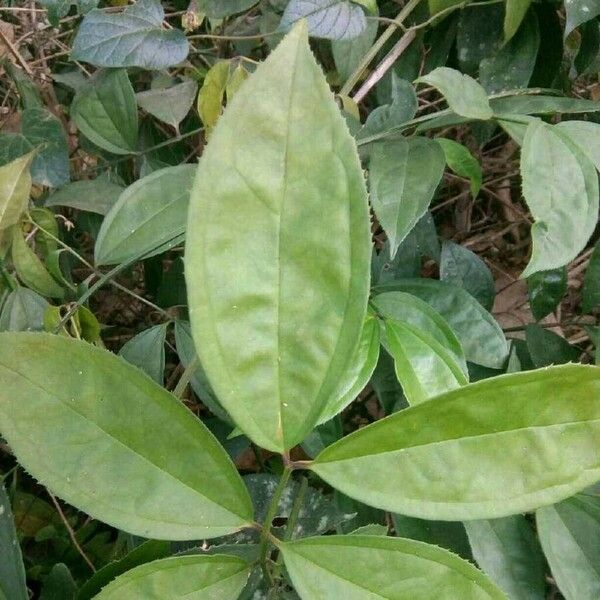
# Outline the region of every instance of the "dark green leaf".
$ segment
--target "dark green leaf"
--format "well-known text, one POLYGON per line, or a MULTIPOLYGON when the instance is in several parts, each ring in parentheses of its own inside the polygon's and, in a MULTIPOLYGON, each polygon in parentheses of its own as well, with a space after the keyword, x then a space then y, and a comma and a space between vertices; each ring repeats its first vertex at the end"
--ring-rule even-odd
POLYGON ((564 338, 553 332, 536 324, 529 324, 526 329, 526 340, 528 349, 532 360, 535 367, 544 367, 553 364, 561 364, 577 361, 581 352, 568 343, 564 338))
MULTIPOLYGON (((565 267, 548 271, 541 271, 534 274, 527 279, 528 291, 530 306, 535 319, 538 321, 552 312, 560 302, 567 290, 567 272, 565 267)), ((584 299, 585 297, 585 284, 584 286, 584 299)))
POLYGON ((591 255, 585 275, 582 296, 582 310, 585 312, 591 312, 600 302, 600 244, 597 243, 591 255))
POLYGON ((480 164, 477 160, 464 145, 449 139, 441 138, 435 140, 442 146, 447 164, 453 172, 462 177, 468 178, 471 183, 471 195, 475 198, 479 192, 482 184, 482 169, 480 164))
POLYGON ((119 351, 119 355, 130 363, 144 371, 148 375, 155 381, 162 385, 164 376, 165 362, 165 350, 164 346, 166 338, 167 328, 167 324, 161 324, 147 329, 137 335, 128 341, 119 351))
POLYGON ((566 14, 566 22, 564 35, 567 36, 577 27, 586 22, 596 18, 600 13, 600 5, 594 1, 586 0, 569 0, 564 2, 566 14))
POLYGON ((50 195, 45 202, 45 206, 49 207, 58 206, 66 206, 75 209, 97 213, 103 215, 107 214, 117 201, 124 188, 111 182, 105 178, 98 178, 93 180, 86 180, 69 183, 50 195))
POLYGON ((258 0, 200 0, 199 6, 201 11, 206 13, 207 16, 212 19, 221 19, 246 10, 250 8, 258 2, 258 0))
POLYGON ((28 600, 29 596, 26 585, 25 570, 23 565, 20 546, 18 541, 9 498, 3 485, 0 481, 0 554, 2 558, 0 562, 0 597, 4 600, 28 600))
POLYGON ((495 54, 500 48, 504 40, 503 28, 504 8, 503 4, 478 5, 472 2, 468 9, 461 11, 459 17, 456 44, 457 57, 461 70, 473 76, 477 74, 481 61, 495 54))
POLYGON ((0 331, 42 331, 44 328, 44 314, 49 305, 47 301, 41 296, 28 288, 18 287, 8 295, 0 313, 0 331))
POLYGON ((44 582, 43 588, 40 595, 39 600, 73 600, 77 590, 77 586, 69 569, 64 563, 58 563, 52 567, 44 582))

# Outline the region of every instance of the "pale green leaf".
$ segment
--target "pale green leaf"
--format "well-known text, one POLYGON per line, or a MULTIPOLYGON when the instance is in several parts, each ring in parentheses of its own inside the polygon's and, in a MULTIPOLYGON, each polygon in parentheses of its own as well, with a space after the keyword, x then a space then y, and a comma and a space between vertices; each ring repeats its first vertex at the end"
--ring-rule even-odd
POLYGON ((116 154, 131 154, 137 150, 138 134, 138 117, 135 93, 128 77, 126 69, 110 69, 99 71, 78 90, 71 105, 71 114, 78 128, 86 137, 100 148, 116 154))
POLYGON ((599 200, 598 177, 593 165, 571 140, 557 129, 539 120, 528 125, 521 153, 521 170, 523 182, 523 195, 534 219, 531 233, 533 246, 531 258, 522 276, 526 277, 536 272, 558 268, 573 260, 584 247, 595 229, 598 218, 599 200))
POLYGON ((499 519, 489 520, 471 520, 464 523, 474 558, 483 570, 508 596, 512 600, 542 600, 546 599, 545 588, 545 568, 543 554, 530 523, 522 514, 499 519))
POLYGON ((358 36, 350 40, 333 40, 331 48, 336 68, 342 80, 345 81, 350 77, 370 48, 374 41, 377 34, 378 23, 375 19, 367 22, 365 30, 358 36))
POLYGON ((564 121, 556 125, 559 130, 567 135, 578 147, 594 165, 600 172, 600 124, 586 121, 571 120, 573 121, 564 121))
POLYGON ((30 166, 35 153, 31 152, 0 167, 0 230, 6 229, 18 223, 21 216, 28 206, 31 184, 30 166))
POLYGON ((237 92, 246 79, 250 76, 248 72, 240 62, 230 73, 228 80, 226 84, 226 93, 227 101, 230 102, 233 97, 237 92))
POLYGON ((600 430, 600 368, 580 365, 567 365, 491 378, 473 383, 387 417, 352 434, 325 449, 309 468, 338 490, 360 501, 385 510, 428 519, 456 520, 497 518, 531 510, 562 500, 600 479, 600 450, 597 441, 600 430))
POLYGON ((567 600, 596 600, 600 595, 600 546, 598 542, 600 535, 600 497, 581 494, 568 499, 558 504, 540 509, 536 514, 536 522, 541 543, 553 575, 561 592, 567 600))
POLYGON ((11 509, 10 501, 3 484, 0 481, 0 554, 2 558, 0 562, 0 599, 5 600, 28 600, 29 596, 26 585, 25 570, 23 564, 20 547, 11 509))
POLYGON ((186 276, 192 330, 201 362, 219 399, 238 426, 261 447, 279 451, 294 446, 309 433, 353 358, 366 312, 371 246, 366 191, 356 148, 320 69, 309 49, 305 24, 299 24, 240 88, 218 123, 211 140, 201 158, 190 205, 186 250, 186 276))
POLYGON ((586 99, 566 97, 527 94, 519 94, 519 95, 499 97, 490 100, 490 104, 495 114, 517 114, 521 115, 530 114, 582 113, 592 112, 596 112, 600 111, 600 102, 586 99))
POLYGON ((165 558, 139 566, 118 577, 95 596, 95 600, 179 600, 235 600, 244 587, 249 575, 249 565, 239 557, 216 554, 218 555, 196 555, 165 558))
POLYGON ((175 398, 140 371, 115 355, 84 342, 50 334, 2 333, 0 337, 0 431, 25 469, 56 494, 77 508, 118 528, 140 536, 162 539, 200 539, 224 535, 247 525, 252 518, 252 508, 245 487, 226 453, 202 423, 175 398))
POLYGON ((124 190, 117 202, 107 214, 96 239, 95 252, 95 260, 98 265, 117 264, 142 255, 146 257, 161 253, 184 235, 187 209, 192 182, 196 171, 196 165, 185 164, 178 166, 160 169, 137 181, 124 190))
POLYGON ((435 87, 445 98, 451 110, 461 116, 475 119, 488 120, 494 115, 485 91, 481 85, 471 77, 456 70, 445 67, 439 67, 421 77, 417 81, 435 87))
POLYGON ((444 155, 438 144, 424 137, 405 138, 376 144, 372 152, 370 164, 369 179, 372 205, 376 215, 387 235, 390 245, 390 254, 393 259, 400 244, 426 212, 436 189, 442 177, 445 165, 444 155))
POLYGON ((45 206, 49 207, 58 206, 65 206, 76 209, 106 215, 117 201, 124 188, 104 178, 99 178, 92 180, 85 180, 69 183, 50 195, 45 202, 45 206))
POLYGON ((210 68, 206 75, 202 86, 198 94, 197 105, 197 109, 206 131, 206 135, 209 137, 222 112, 222 104, 229 76, 230 60, 218 62, 210 68))
POLYGON ((364 11, 359 5, 348 0, 290 0, 285 9, 279 28, 287 32, 299 21, 305 19, 307 23, 310 36, 336 40, 347 40, 356 38, 366 29, 367 23, 364 11))
POLYGON ((471 183, 471 194, 475 199, 481 187, 483 178, 481 166, 479 162, 464 145, 449 139, 443 138, 437 138, 436 140, 441 146, 444 153, 447 165, 453 172, 462 177, 468 178, 471 183))
POLYGON ((504 22, 504 40, 509 41, 517 32, 528 10, 532 0, 506 0, 504 22))
POLYGON ((364 323, 358 347, 346 373, 340 380, 336 391, 327 402, 319 419, 319 424, 325 423, 339 413, 353 401, 367 384, 377 364, 380 346, 380 329, 378 321, 372 314, 368 314, 364 323))
POLYGON ((19 286, 9 294, 0 312, 0 331, 40 331, 44 329, 44 315, 46 310, 49 306, 48 302, 41 296, 32 290, 19 286))
POLYGON ((139 106, 147 112, 165 123, 169 124, 178 132, 180 123, 186 116, 190 110, 194 101, 198 87, 197 83, 193 80, 187 80, 168 88, 154 89, 138 93, 135 97, 139 106))
POLYGON ((140 0, 135 4, 128 7, 121 13, 113 13, 98 9, 91 10, 84 18, 77 32, 71 52, 71 59, 84 61, 99 67, 139 67, 147 69, 163 69, 180 63, 187 57, 189 49, 185 34, 179 28, 163 29, 164 10, 159 0, 140 0))
POLYGON ((148 328, 126 342, 120 350, 119 355, 130 363, 144 371, 148 375, 155 381, 161 385, 163 381, 165 366, 165 350, 164 346, 166 338, 167 328, 167 324, 161 324, 148 328))
POLYGON ((341 598, 348 600, 431 600, 432 596, 439 600, 507 600, 503 593, 470 563, 441 548, 409 539, 361 535, 308 538, 282 544, 280 548, 283 554, 285 565, 295 587, 302 599, 341 598))

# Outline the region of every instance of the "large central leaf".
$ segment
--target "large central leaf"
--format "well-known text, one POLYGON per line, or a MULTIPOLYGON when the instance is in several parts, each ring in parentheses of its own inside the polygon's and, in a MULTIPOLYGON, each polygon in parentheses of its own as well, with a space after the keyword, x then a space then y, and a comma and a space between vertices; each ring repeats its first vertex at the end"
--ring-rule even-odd
POLYGON ((193 334, 201 361, 220 400, 241 428, 259 445, 277 452, 299 443, 317 421, 321 409, 334 391, 356 348, 366 311, 369 277, 370 243, 368 208, 365 186, 355 146, 307 42, 306 26, 301 22, 240 89, 218 123, 201 161, 190 203, 186 252, 186 277, 193 334))

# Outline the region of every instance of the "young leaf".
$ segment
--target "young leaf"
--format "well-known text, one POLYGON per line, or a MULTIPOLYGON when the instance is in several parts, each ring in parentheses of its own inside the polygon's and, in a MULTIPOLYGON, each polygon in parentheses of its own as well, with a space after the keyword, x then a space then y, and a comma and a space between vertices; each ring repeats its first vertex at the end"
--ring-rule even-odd
MULTIPOLYGON (((548 271, 541 271, 534 274, 527 279, 528 292, 530 305, 534 318, 538 321, 552 312, 557 306, 567 291, 567 271, 565 267, 548 271)), ((585 281, 584 286, 583 296, 585 299, 585 281)))
POLYGON ((295 588, 303 599, 329 598, 406 600, 431 600, 433 589, 438 600, 468 599, 473 600, 508 600, 498 588, 470 563, 441 548, 413 540, 378 536, 352 535, 308 538, 286 543, 280 545, 286 567, 295 588))
POLYGON ((149 328, 143 331, 128 341, 119 351, 119 355, 127 361, 142 370, 155 381, 162 385, 164 376, 165 362, 165 350, 164 346, 166 338, 167 328, 167 324, 162 324, 149 328))
POLYGON ((337 389, 327 402, 317 423, 322 424, 331 419, 350 404, 367 384, 377 364, 380 347, 380 329, 378 321, 372 314, 368 314, 364 323, 359 344, 353 359, 345 376, 341 378, 337 389))
POLYGON ((405 138, 376 144, 372 151, 369 178, 372 205, 378 219, 387 234, 390 245, 390 254, 393 259, 400 244, 426 212, 436 189, 442 177, 445 165, 444 155, 438 144, 424 137, 405 138))
POLYGON ((544 558, 534 532, 528 520, 522 514, 514 516, 491 520, 468 520, 464 524, 475 560, 485 573, 504 591, 511 600, 545 600, 545 571, 544 558))
POLYGON ((357 38, 366 28, 367 23, 363 9, 355 3, 348 0, 290 0, 285 9, 279 28, 288 32, 299 20, 306 19, 310 36, 336 40, 345 40, 357 38))
POLYGON ((8 228, 18 223, 23 213, 26 209, 28 205, 31 187, 31 183, 30 166, 35 152, 31 152, 0 167, 0 231, 8 228))
POLYGON ((71 59, 87 62, 99 67, 139 67, 147 69, 162 69, 176 65, 186 59, 189 49, 185 34, 179 29, 163 29, 164 11, 159 0, 140 0, 135 4, 128 7, 121 13, 109 13, 100 9, 91 10, 84 18, 79 28, 72 47, 71 59))
POLYGON ((62 206, 66 206, 80 210, 92 212, 103 215, 107 214, 117 201, 124 188, 111 182, 107 179, 103 178, 97 178, 93 180, 85 180, 69 183, 48 197, 45 203, 45 207, 62 206))
POLYGON ((504 41, 507 42, 516 34, 527 12, 532 0, 507 0, 505 8, 504 25, 504 41))
POLYGON ((559 501, 576 493, 600 478, 600 449, 596 441, 600 430, 600 368, 580 365, 567 365, 486 379, 447 393, 414 407, 403 410, 355 432, 324 450, 309 467, 329 484, 351 497, 382 509, 427 519, 456 520, 496 518, 527 511, 559 501))
POLYGON ((490 311, 494 303, 495 291, 494 280, 489 268, 483 260, 469 249, 446 239, 442 245, 440 268, 440 279, 459 287, 463 288, 479 301, 486 310, 490 311))
POLYGON ((2 557, 0 561, 0 598, 8 600, 28 600, 29 596, 26 585, 25 570, 23 564, 20 547, 14 523, 9 498, 3 485, 0 481, 0 553, 2 557))
POLYGON ((229 104, 201 158, 190 204, 186 249, 186 275, 192 330, 201 362, 219 399, 239 427, 260 446, 277 451, 293 447, 309 433, 354 356, 366 312, 371 247, 366 192, 356 148, 320 69, 309 48, 305 26, 301 22, 247 80, 229 104))
POLYGON ((187 80, 168 88, 153 89, 136 94, 135 98, 138 104, 142 109, 164 122, 170 125, 179 133, 179 124, 186 116, 190 110, 195 98, 198 87, 197 83, 192 80, 187 80))
POLYGON ((377 286, 376 293, 391 291, 398 291, 405 292, 418 297, 426 302, 441 315, 450 326, 458 338, 468 361, 491 368, 503 368, 508 352, 508 348, 504 333, 492 315, 481 306, 467 291, 445 282, 428 279, 402 279, 377 286))
POLYGON ((99 71, 78 90, 71 105, 71 114, 78 128, 88 139, 101 148, 115 154, 131 154, 137 150, 138 134, 138 117, 135 93, 128 77, 126 69, 110 69, 99 71))
POLYGON ((597 243, 593 251, 585 274, 582 295, 582 310, 587 313, 592 311, 600 302, 600 244, 597 243))
POLYGON ((445 67, 439 67, 421 77, 417 81, 435 87, 446 99, 450 108, 458 115, 474 119, 489 120, 493 115, 485 90, 471 77, 456 70, 445 67))
POLYGON ((0 430, 22 465, 35 477, 65 500, 94 517, 133 534, 160 539, 201 539, 230 533, 246 525, 252 518, 251 503, 241 479, 224 451, 205 426, 171 395, 134 367, 112 354, 84 342, 49 334, 1 333, 0 338, 0 430))
POLYGON ((9 294, 4 304, 0 313, 0 331, 40 331, 44 329, 44 316, 46 309, 50 306, 44 298, 35 292, 27 288, 19 286, 9 294))
POLYGON ((186 164, 178 166, 160 169, 137 181, 124 191, 117 202, 105 217, 97 237, 94 251, 96 264, 101 265, 118 264, 140 255, 147 257, 159 254, 167 249, 184 235, 187 209, 193 178, 197 169, 195 165, 186 164))
POLYGON ((553 506, 549 506, 536 511, 536 522, 541 543, 553 575, 561 592, 567 600, 596 600, 600 594, 600 547, 597 542, 600 532, 600 498, 581 494, 553 506))
POLYGON ((203 122, 208 138, 212 134, 212 130, 216 124, 221 114, 223 98, 229 77, 230 61, 220 61, 213 65, 206 74, 203 84, 199 92, 197 102, 197 108, 200 118, 203 122))
POLYGON ((446 163, 451 170, 458 175, 469 179, 471 183, 471 193, 474 199, 477 195, 481 187, 483 178, 481 165, 465 146, 452 140, 443 138, 437 138, 436 140, 441 146, 445 156, 446 163))
POLYGON ((172 600, 231 600, 237 598, 247 581, 250 569, 247 562, 237 556, 218 555, 202 555, 178 556, 162 559, 138 566, 115 579, 96 596, 94 600, 143 600, 168 598, 172 600))
POLYGON ((573 260, 584 247, 594 230, 598 216, 599 200, 598 177, 592 164, 568 137, 559 134, 559 130, 541 121, 535 121, 528 125, 521 153, 521 170, 523 181, 523 195, 535 220, 531 231, 533 247, 530 261, 521 276, 526 277, 536 272, 560 267, 573 260))

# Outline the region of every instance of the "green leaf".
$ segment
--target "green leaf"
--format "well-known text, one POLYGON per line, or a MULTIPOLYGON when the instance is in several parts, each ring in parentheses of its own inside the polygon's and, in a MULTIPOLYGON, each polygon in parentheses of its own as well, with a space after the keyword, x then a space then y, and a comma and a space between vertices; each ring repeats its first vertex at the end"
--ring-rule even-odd
POLYGON ((66 16, 70 9, 73 0, 39 0, 39 2, 47 11, 48 22, 55 27, 59 24, 60 19, 66 16))
POLYGON ((138 104, 141 108, 161 121, 170 125, 179 133, 179 125, 189 112, 195 99, 198 88, 197 82, 191 80, 187 80, 168 88, 154 89, 139 93, 135 95, 138 104))
POLYGON ((426 212, 443 174, 445 163, 443 152, 436 142, 423 137, 415 137, 379 143, 374 146, 371 156, 369 178, 372 205, 378 219, 387 234, 390 245, 390 256, 394 257, 400 244, 426 212))
POLYGON ((76 600, 90 600, 104 588, 109 583, 118 576, 136 567, 150 562, 159 559, 165 558, 171 554, 171 544, 166 541, 148 540, 138 546, 118 561, 114 561, 109 563, 94 573, 79 590, 76 596, 76 600))
POLYGON ((196 600, 231 600, 237 598, 246 583, 249 575, 249 564, 237 556, 218 555, 197 555, 172 557, 159 560, 139 566, 118 577, 95 596, 95 600, 161 600, 167 598, 171 600, 183 599, 196 600))
POLYGON ((146 258, 161 253, 184 236, 187 209, 192 183, 197 167, 191 163, 178 166, 160 169, 140 179, 126 189, 106 216, 99 231, 94 251, 96 264, 100 265, 117 264, 142 255, 146 258))
POLYGON ((586 22, 596 18, 600 13, 600 5, 595 2, 591 2, 587 0, 569 0, 564 3, 566 15, 566 21, 564 35, 566 37, 577 27, 586 22))
POLYGON ((37 148, 31 167, 31 174, 34 182, 51 187, 59 187, 69 181, 69 154, 66 136, 61 121, 49 111, 42 108, 29 108, 22 112, 21 121, 22 134, 29 145, 27 151, 33 148, 37 148))
POLYGON ((600 302, 600 244, 597 243, 590 258, 584 278, 582 297, 582 308, 583 312, 588 313, 592 311, 600 302))
POLYGON ((110 69, 98 72, 78 90, 71 105, 71 114, 78 128, 86 137, 100 148, 116 154, 131 154, 137 150, 138 136, 138 117, 135 93, 128 77, 126 69, 110 69))
POLYGON ((358 347, 346 373, 340 379, 337 390, 328 400, 317 423, 321 424, 327 422, 349 405, 354 400, 367 384, 377 364, 380 346, 380 328, 377 320, 373 315, 368 314, 364 323, 358 347))
POLYGON ((600 102, 585 99, 565 97, 525 94, 520 95, 499 97, 490 100, 490 104, 495 114, 516 114, 521 115, 534 114, 580 113, 595 112, 600 111, 600 102))
POLYGON ((532 0, 506 0, 504 22, 504 41, 507 42, 516 34, 520 27, 528 10, 532 0))
POLYGON ((486 310, 491 310, 495 295, 495 287, 493 277, 486 263, 469 249, 446 239, 442 245, 440 268, 440 279, 458 287, 463 288, 479 301, 486 310))
POLYGON ((453 172, 462 177, 469 179, 471 183, 471 193, 474 199, 481 188, 483 178, 481 165, 478 161, 464 145, 449 139, 441 138, 435 138, 440 145, 444 153, 446 162, 448 166, 453 172))
POLYGON ((435 87, 446 99, 450 108, 457 114, 469 118, 485 120, 492 118, 493 112, 484 89, 471 77, 456 70, 445 67, 439 67, 421 77, 417 81, 435 87))
POLYGON ((365 30, 356 37, 350 40, 333 40, 331 47, 336 68, 342 81, 346 81, 353 73, 371 47, 377 34, 378 24, 377 20, 371 20, 367 22, 365 30))
POLYGON ((428 0, 429 13, 433 16, 444 10, 448 9, 452 7, 463 3, 465 0, 428 0))
POLYGON ((0 331, 40 331, 44 329, 44 314, 49 305, 47 301, 41 296, 28 288, 18 287, 10 293, 5 302, 0 313, 0 331))
POLYGON ((19 278, 25 285, 43 296, 58 298, 64 297, 64 290, 49 273, 45 266, 26 242, 20 226, 15 226, 13 230, 12 246, 11 247, 13 264, 16 272, 19 278))
POLYGON ((168 324, 164 323, 159 325, 148 328, 129 340, 119 351, 119 355, 127 361, 142 370, 155 381, 162 385, 164 376, 165 364, 165 343, 168 324))
POLYGON ((374 292, 400 291, 416 296, 427 303, 440 314, 450 326, 458 338, 463 348, 466 359, 471 362, 491 368, 503 368, 508 353, 508 349, 504 333, 492 315, 481 306, 467 291, 445 282, 428 279, 400 279, 400 280, 377 286, 374 292))
POLYGON ((553 364, 563 364, 577 361, 581 352, 571 345, 561 336, 537 324, 531 324, 526 326, 526 342, 532 360, 535 367, 544 367, 553 364))
MULTIPOLYGON (((548 271, 541 271, 534 274, 527 279, 528 293, 530 305, 534 318, 538 321, 553 312, 567 291, 567 271, 565 267, 557 269, 548 271)), ((585 281, 584 286, 583 296, 585 299, 585 281)))
POLYGON ((28 205, 31 188, 31 183, 30 166, 35 152, 31 152, 0 167, 0 231, 4 230, 18 223, 21 217, 28 205))
POLYGON ((33 476, 66 501, 94 517, 133 534, 161 539, 200 539, 219 536, 246 526, 253 517, 250 500, 240 478, 225 452, 203 424, 170 394, 137 369, 118 357, 85 342, 48 334, 2 333, 0 339, 0 429, 19 461, 33 476))
POLYGON ((581 365, 565 365, 486 379, 447 393, 414 407, 403 410, 357 431, 325 449, 309 467, 340 492, 379 508, 426 519, 461 520, 496 518, 527 511, 559 501, 581 490, 600 478, 600 451, 597 440, 600 423, 600 368, 581 365))
POLYGON ((218 62, 210 68, 206 75, 202 86, 199 92, 197 102, 197 107, 200 118, 204 124, 208 138, 212 134, 212 130, 216 124, 222 112, 222 104, 227 85, 229 78, 230 60, 218 62))
POLYGON ((18 541, 9 498, 3 485, 0 481, 0 552, 2 559, 0 563, 0 597, 4 600, 28 600, 29 596, 26 584, 25 571, 22 559, 20 546, 18 541))
POLYGON ((128 7, 121 13, 109 13, 100 9, 91 10, 84 18, 78 30, 71 52, 71 59, 87 62, 99 67, 139 67, 147 69, 162 69, 173 66, 186 59, 189 49, 185 34, 179 29, 163 29, 164 11, 159 0, 139 0, 136 4, 128 7))
POLYGON ((64 563, 58 563, 53 566, 45 580, 39 599, 40 600, 73 600, 77 590, 77 586, 69 569, 64 563))
POLYGON ((257 0, 200 0, 200 8, 210 19, 221 19, 246 10, 257 4, 257 0))
POLYGON ((356 148, 322 73, 309 48, 305 25, 299 24, 249 78, 227 106, 201 159, 190 203, 186 249, 186 277, 192 329, 200 360, 221 403, 250 438, 263 448, 280 451, 298 444, 312 429, 355 354, 366 311, 371 248, 367 197, 356 148))
POLYGON ((473 600, 507 600, 500 590, 470 563, 441 548, 412 540, 378 536, 351 535, 308 538, 286 543, 280 545, 286 567, 295 588, 303 599, 329 598, 405 600, 431 600, 433 588, 438 600, 468 599, 473 600))
POLYGON ((285 9, 279 28, 287 32, 298 22, 304 19, 307 23, 309 34, 315 37, 337 40, 347 40, 356 38, 366 29, 367 23, 364 11, 359 5, 347 0, 290 0, 285 9))
POLYGON ((50 195, 45 202, 45 207, 64 206, 80 210, 92 212, 103 215, 107 214, 117 201, 124 188, 111 182, 107 178, 100 177, 93 180, 85 180, 69 183, 50 195))
POLYGON ((592 122, 574 120, 572 121, 565 121, 555 125, 560 131, 568 136, 577 146, 584 155, 593 163, 597 170, 600 170, 600 143, 599 139, 600 133, 600 124, 592 122))
POLYGON ((561 592, 567 600, 596 600, 600 593, 600 547, 597 543, 600 535, 600 498, 581 494, 553 506, 549 506, 536 511, 536 522, 541 543, 555 580, 561 592))
POLYGON ((507 595, 512 600, 542 600, 546 599, 545 588, 545 567, 542 552, 533 530, 527 519, 521 515, 491 520, 471 520, 464 523, 475 560, 482 569, 507 595))
POLYGON ((584 247, 594 230, 598 216, 599 200, 598 177, 592 164, 572 142, 557 129, 541 121, 535 121, 528 125, 521 153, 521 170, 523 182, 523 195, 535 221, 531 230, 533 247, 530 261, 521 276, 527 277, 536 272, 558 268, 573 260, 584 247))

